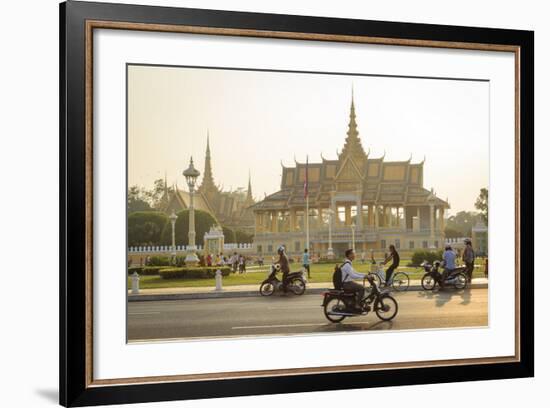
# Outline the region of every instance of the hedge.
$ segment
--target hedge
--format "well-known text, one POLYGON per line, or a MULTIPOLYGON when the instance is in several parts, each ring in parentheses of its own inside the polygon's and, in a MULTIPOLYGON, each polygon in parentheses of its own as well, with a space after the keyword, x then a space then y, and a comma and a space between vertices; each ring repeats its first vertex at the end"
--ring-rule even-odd
POLYGON ((159 274, 162 279, 201 279, 214 278, 217 270, 221 270, 223 276, 227 276, 231 273, 231 269, 226 266, 222 267, 191 267, 169 268, 164 268, 159 271, 159 274))
POLYGON ((419 251, 415 251, 412 256, 410 263, 407 265, 416 267, 420 265, 423 261, 426 261, 432 265, 434 261, 442 259, 442 250, 436 251, 429 251, 421 250, 419 251))
POLYGON ((150 275, 159 275, 159 271, 165 269, 169 268, 171 267, 161 266, 145 266, 143 267, 129 267, 128 270, 128 275, 133 275, 134 272, 137 272, 139 276, 150 275))

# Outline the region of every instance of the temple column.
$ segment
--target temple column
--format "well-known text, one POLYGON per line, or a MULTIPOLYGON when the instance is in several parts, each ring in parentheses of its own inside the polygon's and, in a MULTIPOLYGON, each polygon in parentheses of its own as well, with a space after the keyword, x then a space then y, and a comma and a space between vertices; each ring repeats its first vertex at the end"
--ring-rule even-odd
POLYGON ((289 228, 290 232, 294 232, 296 229, 296 209, 291 209, 289 212, 290 220, 289 224, 289 228))
POLYGON ((435 216, 434 211, 434 205, 432 204, 430 204, 430 237, 432 242, 430 244, 431 247, 433 245, 433 241, 435 237, 434 232, 434 220, 435 216))
POLYGON ((359 191, 357 197, 356 202, 357 214, 356 218, 357 218, 356 226, 361 230, 363 227, 363 222, 362 195, 362 191, 359 191))
POLYGON ((349 226, 350 224, 351 226, 351 206, 348 204, 346 204, 345 207, 345 225, 349 226))
POLYGON ((331 227, 335 227, 336 223, 336 219, 338 216, 336 205, 336 201, 334 195, 334 193, 331 193, 331 201, 330 208, 332 212, 332 214, 330 218, 330 221, 331 227))
POLYGON ((376 204, 373 206, 374 210, 374 225, 375 229, 378 229, 379 227, 379 216, 378 205, 376 204))
POLYGON ((278 212, 276 211, 272 211, 272 219, 271 232, 278 232, 278 212))
POLYGON ((261 213, 257 213, 259 212, 255 213, 255 233, 261 232, 262 230, 262 217, 261 213))
POLYGON ((439 209, 440 221, 439 219, 440 232, 443 233, 444 233, 445 228, 445 224, 444 213, 445 211, 443 207, 440 207, 439 209))

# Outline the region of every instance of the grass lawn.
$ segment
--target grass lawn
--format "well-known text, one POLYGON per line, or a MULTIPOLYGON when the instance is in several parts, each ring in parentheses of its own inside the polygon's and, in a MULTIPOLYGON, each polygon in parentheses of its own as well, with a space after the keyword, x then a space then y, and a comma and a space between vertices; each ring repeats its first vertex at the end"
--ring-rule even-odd
MULTIPOLYGON (((140 279, 140 289, 150 289, 180 287, 215 287, 215 279, 183 279, 167 280, 163 279, 158 276, 142 276, 140 279)), ((244 285, 250 284, 259 285, 267 276, 268 266, 260 270, 251 268, 246 274, 233 274, 223 278, 223 286, 244 285)), ((334 269, 334 264, 313 264, 311 267, 311 277, 308 281, 313 283, 328 282, 332 282, 332 276, 334 269)), ((398 271, 407 272, 411 279, 420 279, 424 273, 423 269, 403 266, 398 268, 398 271)), ((370 271, 370 264, 365 264, 357 263, 353 265, 357 271, 363 273, 370 271)), ((474 272, 474 278, 479 277, 485 277, 481 265, 476 265, 474 272)), ((295 263, 291 267, 291 271, 295 271, 299 270, 299 265, 295 263)), ((131 289, 131 278, 128 278, 128 289, 131 289)))

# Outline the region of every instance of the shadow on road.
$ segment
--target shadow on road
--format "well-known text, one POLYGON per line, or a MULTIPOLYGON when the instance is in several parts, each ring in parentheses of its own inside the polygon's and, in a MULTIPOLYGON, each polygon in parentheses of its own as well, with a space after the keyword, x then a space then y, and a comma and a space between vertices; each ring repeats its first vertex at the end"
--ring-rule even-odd
POLYGON ((393 321, 380 321, 370 322, 360 321, 354 322, 350 321, 346 321, 341 323, 330 323, 317 328, 312 332, 321 332, 325 333, 330 332, 354 331, 377 330, 391 330, 393 326, 393 321))
POLYGON ((459 304, 465 305, 469 304, 471 300, 471 296, 470 289, 461 290, 457 290, 449 288, 449 289, 434 291, 422 291, 418 292, 418 297, 430 300, 434 300, 437 307, 442 307, 446 305, 454 296, 459 296, 462 298, 462 302, 459 304))

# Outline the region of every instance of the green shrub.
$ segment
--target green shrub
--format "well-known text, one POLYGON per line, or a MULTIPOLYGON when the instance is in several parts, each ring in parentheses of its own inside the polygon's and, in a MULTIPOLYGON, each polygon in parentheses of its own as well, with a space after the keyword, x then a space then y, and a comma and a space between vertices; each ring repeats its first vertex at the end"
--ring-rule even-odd
POLYGON ((170 266, 171 264, 171 258, 167 256, 154 256, 149 259, 148 266, 170 266))
POLYGON ((133 275, 134 272, 137 272, 140 276, 142 273, 142 271, 143 267, 135 266, 128 268, 128 275, 133 275))
POLYGON ((159 270, 159 274, 162 279, 203 279, 214 278, 215 274, 218 269, 222 271, 222 276, 228 276, 231 272, 231 268, 223 266, 225 267, 187 267, 165 268, 159 270))
POLYGON ((142 271, 140 275, 148 275, 146 276, 153 275, 159 275, 159 273, 161 270, 169 268, 169 266, 147 266, 142 268, 142 271))
POLYGON ((426 261, 432 265, 434 261, 442 259, 442 250, 434 251, 422 250, 418 250, 413 253, 411 260, 408 266, 419 267, 422 262, 426 261))

